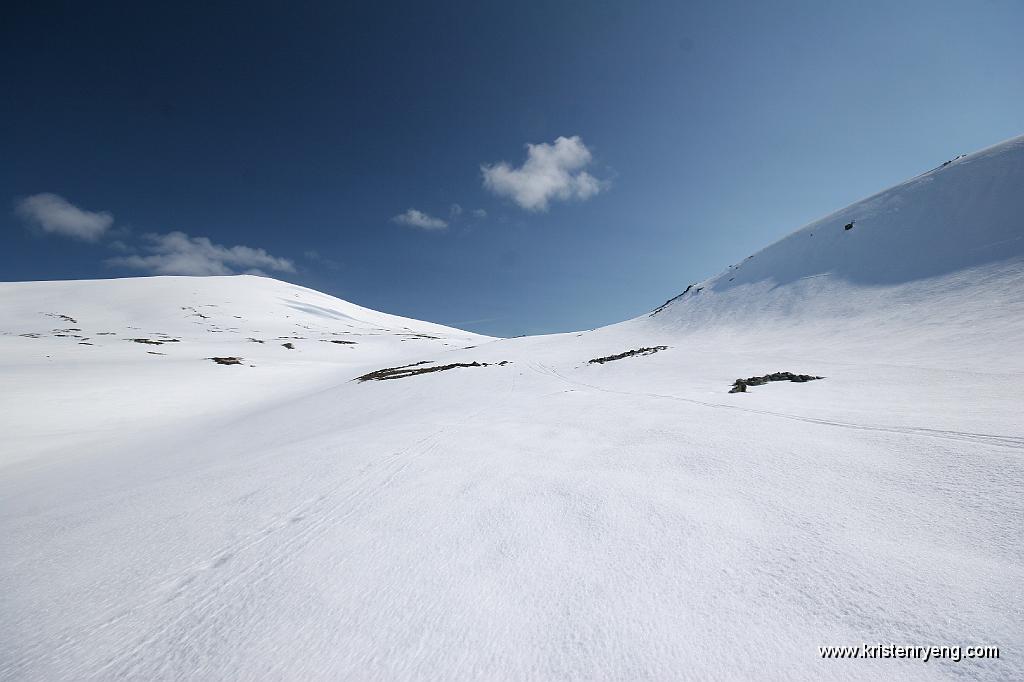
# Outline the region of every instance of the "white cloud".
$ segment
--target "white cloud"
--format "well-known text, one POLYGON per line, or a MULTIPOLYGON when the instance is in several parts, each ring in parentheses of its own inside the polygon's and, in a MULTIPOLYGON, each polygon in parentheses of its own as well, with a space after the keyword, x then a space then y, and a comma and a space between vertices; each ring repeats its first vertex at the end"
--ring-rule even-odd
POLYGON ((509 197, 523 209, 534 211, 547 211, 549 202, 556 199, 567 200, 572 199, 585 200, 595 195, 607 187, 607 183, 599 180, 582 169, 592 161, 591 152, 577 135, 569 138, 559 136, 554 143, 527 144, 527 158, 523 165, 516 168, 503 161, 492 165, 481 166, 485 187, 497 195, 509 197))
POLYGON ((95 241, 109 229, 113 222, 113 216, 107 212, 92 212, 78 208, 59 195, 51 193, 40 193, 25 198, 17 202, 15 211, 23 219, 47 232, 89 241, 95 241))
POLYGON ((405 212, 393 217, 392 221, 399 224, 431 231, 438 230, 445 230, 449 224, 444 220, 430 216, 416 209, 410 208, 405 212))
POLYGON ((136 254, 108 259, 107 264, 163 275, 228 275, 243 272, 249 274, 265 274, 263 269, 281 272, 295 272, 294 264, 289 259, 272 256, 262 249, 239 245, 228 247, 213 243, 207 237, 193 237, 178 231, 165 234, 148 234, 143 237, 145 243, 142 248, 145 254, 136 254))
POLYGON ((463 214, 463 207, 457 203, 453 203, 450 207, 450 211, 449 211, 451 219, 456 219, 463 214))
POLYGON ((487 217, 487 211, 483 209, 476 209, 472 211, 472 215, 476 218, 483 219, 487 217))
POLYGON ((341 269, 341 264, 337 261, 322 254, 318 251, 314 249, 309 249, 304 252, 304 257, 309 261, 323 265, 333 270, 341 269))

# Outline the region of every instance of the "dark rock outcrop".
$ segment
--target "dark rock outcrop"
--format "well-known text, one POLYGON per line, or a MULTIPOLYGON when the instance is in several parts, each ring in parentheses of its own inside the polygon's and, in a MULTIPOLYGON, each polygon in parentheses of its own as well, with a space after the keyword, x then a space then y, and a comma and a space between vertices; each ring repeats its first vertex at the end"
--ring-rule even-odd
MULTIPOLYGON (((457 368, 480 367, 491 366, 491 363, 474 362, 470 363, 455 363, 425 367, 420 367, 430 361, 422 361, 413 364, 394 368, 387 368, 368 373, 356 378, 357 381, 362 382, 373 380, 379 381, 404 378, 421 374, 445 371, 457 368)), ((503 361, 498 365, 503 366, 510 363, 503 361)))
POLYGON ((652 347, 645 347, 628 351, 614 355, 592 359, 588 361, 591 364, 600 364, 633 356, 648 355, 667 349, 667 346, 656 346, 652 347))
POLYGON ((825 377, 810 375, 796 374, 788 372, 778 372, 757 377, 751 377, 744 379, 736 379, 729 393, 747 392, 748 386, 757 386, 776 381, 788 381, 798 383, 802 383, 815 380, 823 379, 825 377))
POLYGON ((697 284, 690 284, 682 293, 672 298, 671 298, 651 312, 649 316, 652 317, 656 315, 674 302, 682 298, 694 288, 697 284))

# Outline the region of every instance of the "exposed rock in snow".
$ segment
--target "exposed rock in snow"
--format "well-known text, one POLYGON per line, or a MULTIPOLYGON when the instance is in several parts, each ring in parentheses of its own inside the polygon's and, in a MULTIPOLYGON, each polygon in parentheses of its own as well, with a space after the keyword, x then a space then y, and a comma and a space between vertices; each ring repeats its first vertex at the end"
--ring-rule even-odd
MULTIPOLYGON (((424 367, 420 365, 428 364, 428 360, 399 367, 382 369, 357 377, 358 382, 373 380, 379 381, 397 379, 436 372, 445 371, 458 368, 483 367, 488 366, 492 363, 471 362, 467 363, 454 363, 424 367)), ((502 366, 509 364, 506 360, 495 364, 502 366)))
POLYGON ((663 350, 667 350, 668 346, 656 346, 652 347, 643 347, 608 356, 591 359, 587 362, 591 364, 601 364, 629 357, 653 354, 663 350))
POLYGON ((756 386, 763 385, 770 382, 783 381, 787 381, 795 383, 803 383, 824 378, 820 376, 797 374, 786 372, 778 372, 761 376, 756 376, 743 379, 736 379, 729 393, 746 392, 749 386, 756 386))

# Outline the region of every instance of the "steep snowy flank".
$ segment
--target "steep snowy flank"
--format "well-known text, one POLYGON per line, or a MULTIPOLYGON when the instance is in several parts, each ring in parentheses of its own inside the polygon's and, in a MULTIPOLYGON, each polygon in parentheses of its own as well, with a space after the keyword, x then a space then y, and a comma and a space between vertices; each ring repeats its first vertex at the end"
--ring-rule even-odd
POLYGON ((1024 200, 1024 136, 958 159, 820 219, 780 240, 704 284, 705 289, 721 292, 769 279, 777 286, 824 274, 862 286, 892 285, 929 278, 1024 255, 1024 235, 1022 231, 1024 200))
POLYGON ((371 311, 310 290, 262 278, 168 278, 0 285, 0 563, 0 679, 676 679, 1011 680, 1024 678, 1024 537, 1024 435, 1020 386, 1024 378, 1024 137, 950 163, 803 228, 650 314, 589 332, 497 340, 371 311), (865 644, 999 646, 998 660, 823 660, 818 647, 865 644))
POLYGON ((950 367, 1021 371, 1024 354, 1007 352, 1024 333, 1024 191, 1024 135, 955 160, 812 223, 686 291, 649 315, 627 324, 678 334, 698 334, 709 340, 726 337, 730 347, 799 343, 809 347, 843 348, 869 356, 880 352, 907 359, 941 356, 950 367))

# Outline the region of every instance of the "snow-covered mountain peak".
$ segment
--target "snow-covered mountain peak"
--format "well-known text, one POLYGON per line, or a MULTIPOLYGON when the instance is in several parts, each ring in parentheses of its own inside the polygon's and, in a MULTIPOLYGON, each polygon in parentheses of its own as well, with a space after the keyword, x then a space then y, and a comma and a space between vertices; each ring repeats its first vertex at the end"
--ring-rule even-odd
POLYGON ((39 405, 67 403, 60 413, 61 431, 80 444, 111 429, 152 428, 277 400, 339 382, 380 367, 412 362, 492 339, 441 325, 377 312, 310 289, 264 277, 243 275, 208 277, 152 277, 100 280, 0 283, 0 372, 21 397, 7 412, 20 426, 9 438, 0 465, 63 449, 66 441, 39 439, 53 428, 51 415, 39 415, 39 405))
POLYGON ((4 311, 3 322, 7 328, 0 332, 41 333, 55 320, 64 328, 73 323, 60 317, 72 318, 86 337, 95 342, 95 333, 105 330, 124 331, 129 329, 146 333, 214 339, 210 334, 281 336, 307 333, 312 337, 375 333, 451 335, 468 338, 476 335, 440 325, 382 313, 303 287, 264 277, 239 275, 208 277, 183 277, 165 276, 100 280, 0 283, 0 300, 4 311))

